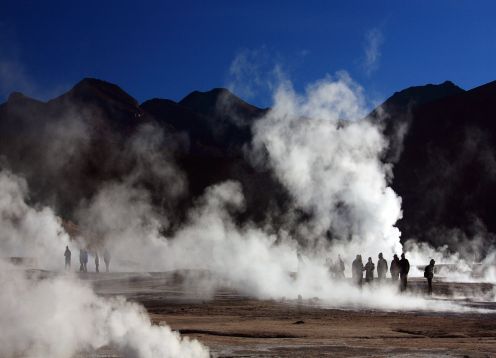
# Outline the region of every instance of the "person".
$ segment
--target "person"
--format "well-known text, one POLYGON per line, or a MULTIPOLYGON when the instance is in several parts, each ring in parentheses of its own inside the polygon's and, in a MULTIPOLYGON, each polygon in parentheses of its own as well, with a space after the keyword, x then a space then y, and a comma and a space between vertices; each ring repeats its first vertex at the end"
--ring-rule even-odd
POLYGON ((400 289, 402 292, 406 290, 407 286, 407 277, 409 272, 410 266, 409 261, 405 258, 405 254, 403 252, 401 255, 401 260, 399 261, 400 273, 400 289))
POLYGON ((105 248, 103 256, 104 261, 106 268, 106 272, 109 272, 110 258, 110 254, 108 250, 108 249, 105 248))
POLYGON ((71 252, 68 247, 67 245, 64 253, 65 259, 65 268, 66 270, 70 269, 71 263, 71 252))
POLYGON ((432 295, 432 280, 434 276, 434 269, 435 261, 436 260, 432 259, 430 260, 430 264, 426 266, 424 272, 424 276, 427 280, 428 286, 428 294, 429 296, 432 295))
POLYGON ((85 257, 84 259, 85 254, 85 250, 84 249, 80 249, 79 257, 80 263, 80 272, 84 272, 84 263, 85 257))
POLYGON ((98 252, 95 252, 95 265, 96 273, 99 273, 99 259, 98 252))
POLYGON ((388 266, 387 261, 383 258, 383 254, 381 253, 379 253, 378 258, 379 258, 377 267, 378 279, 380 281, 384 280, 386 277, 388 266))
POLYGON ((363 276, 364 267, 362 261, 361 255, 357 255, 355 260, 353 261, 352 266, 352 276, 353 282, 359 286, 362 286, 363 276))
POLYGON ((83 272, 87 272, 88 255, 88 251, 86 250, 87 249, 83 250, 83 272))
POLYGON ((336 265, 336 277, 340 279, 344 279, 345 277, 344 273, 345 271, 345 265, 340 255, 338 255, 338 261, 336 265))
POLYGON ((368 261, 364 268, 365 272, 365 280, 367 283, 371 283, 372 282, 374 278, 374 274, 375 266, 373 262, 371 256, 370 258, 369 256, 368 261))
POLYGON ((400 261, 397 255, 395 253, 393 259, 391 263, 390 270, 391 276, 393 281, 397 281, 399 277, 400 269, 400 265, 399 263, 400 261))

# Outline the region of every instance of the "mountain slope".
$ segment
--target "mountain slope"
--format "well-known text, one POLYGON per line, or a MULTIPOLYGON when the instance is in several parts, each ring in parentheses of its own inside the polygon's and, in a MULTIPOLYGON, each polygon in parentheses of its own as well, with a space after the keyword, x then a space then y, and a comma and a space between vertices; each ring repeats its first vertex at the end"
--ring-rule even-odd
MULTIPOLYGON (((83 79, 68 92, 48 102, 41 102, 14 92, 0 107, 0 163, 25 177, 30 187, 33 201, 51 205, 63 218, 77 220, 78 206, 92 199, 101 188, 110 183, 125 182, 138 189, 145 188, 151 194, 153 203, 161 207, 173 223, 180 223, 186 210, 208 186, 230 179, 241 181, 246 199, 246 211, 240 219, 262 221, 267 208, 284 214, 289 195, 268 169, 256 168, 247 159, 243 150, 251 141, 251 125, 268 111, 250 105, 223 88, 204 92, 194 91, 179 102, 154 98, 141 104, 116 85, 96 79, 83 79)), ((370 119, 381 122, 392 146, 384 159, 394 163, 392 186, 403 199, 404 217, 399 223, 404 238, 415 237, 438 244, 444 244, 453 239, 452 231, 471 237, 486 230, 496 233, 496 225, 491 214, 496 211, 496 82, 465 91, 448 81, 441 84, 412 87, 394 94, 369 115, 370 119)))
POLYGON ((404 218, 399 225, 408 236, 428 236, 430 241, 447 240, 439 233, 446 229, 459 228, 464 234, 472 236, 483 231, 482 226, 486 226, 489 231, 496 232, 496 224, 491 216, 496 209, 496 109, 494 105, 496 98, 496 82, 492 82, 468 91, 455 94, 413 108, 411 122, 403 144, 404 150, 394 169, 394 188, 403 198, 404 218))

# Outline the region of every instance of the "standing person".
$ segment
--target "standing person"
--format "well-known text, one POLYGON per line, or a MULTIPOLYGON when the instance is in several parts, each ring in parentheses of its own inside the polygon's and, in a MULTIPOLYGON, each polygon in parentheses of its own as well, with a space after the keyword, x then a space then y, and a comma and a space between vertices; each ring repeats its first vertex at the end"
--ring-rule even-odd
POLYGON ((342 279, 346 278, 345 277, 344 273, 345 271, 345 265, 340 255, 338 255, 338 261, 336 265, 337 267, 337 278, 342 279))
POLYGON ((98 252, 95 251, 95 265, 96 273, 99 273, 99 259, 98 252))
POLYGON ((80 267, 80 272, 84 272, 84 267, 85 253, 84 249, 80 249, 79 255, 80 267))
POLYGON ((85 248, 83 251, 83 271, 86 272, 87 272, 88 255, 88 252, 85 248))
POLYGON ((388 266, 387 261, 383 258, 383 254, 381 253, 380 252, 378 258, 379 258, 377 267, 378 279, 380 281, 384 280, 386 277, 387 272, 388 270, 388 266))
POLYGON ((401 279, 400 285, 400 289, 402 292, 406 290, 407 286, 407 279, 410 267, 409 261, 405 258, 405 254, 403 252, 401 255, 401 260, 399 261, 400 273, 400 281, 401 279))
POLYGON ((352 278, 354 283, 359 286, 362 286, 364 268, 362 260, 361 255, 357 255, 355 260, 353 261, 352 266, 352 278))
POLYGON ((68 247, 67 245, 64 253, 65 259, 65 269, 68 270, 70 269, 71 265, 71 252, 68 247))
POLYGON ((107 248, 105 248, 103 256, 104 261, 106 268, 106 272, 109 272, 110 258, 110 254, 107 248))
POLYGON ((432 259, 430 260, 430 264, 426 266, 424 272, 424 276, 427 280, 428 286, 428 294, 429 296, 432 295, 432 280, 434 276, 434 269, 435 261, 436 260, 432 259))
POLYGON ((370 258, 369 256, 368 261, 364 268, 366 274, 365 275, 365 280, 367 283, 371 283, 372 282, 374 278, 374 274, 375 266, 373 262, 371 256, 370 258))
POLYGON ((393 259, 391 263, 390 270, 391 276, 393 281, 397 281, 399 279, 400 267, 400 261, 397 255, 395 253, 393 259))

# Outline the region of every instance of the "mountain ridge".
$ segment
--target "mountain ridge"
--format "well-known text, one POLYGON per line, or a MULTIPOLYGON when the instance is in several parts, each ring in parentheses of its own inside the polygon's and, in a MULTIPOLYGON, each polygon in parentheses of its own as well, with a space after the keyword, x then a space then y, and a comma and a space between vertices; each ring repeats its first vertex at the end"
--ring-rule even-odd
MULTIPOLYGON (((247 201, 245 219, 263 220, 263 211, 270 208, 283 213, 289 196, 268 169, 254 167, 245 156, 243 148, 252 141, 251 125, 269 110, 251 105, 224 88, 215 88, 209 91, 193 91, 177 102, 169 99, 153 98, 140 103, 117 85, 93 78, 85 78, 64 94, 43 103, 19 93, 13 93, 0 107, 0 155, 9 168, 25 176, 33 192, 33 198, 43 203, 55 203, 55 209, 64 218, 76 220, 78 202, 90 200, 104 182, 127 179, 130 170, 141 158, 130 152, 143 125, 155 126, 166 133, 157 150, 161 153, 172 153, 179 168, 184 172, 186 193, 164 205, 164 179, 156 175, 142 177, 134 184, 152 190, 155 202, 165 206, 171 216, 179 216, 209 186, 229 179, 241 182, 247 201)), ((383 124, 384 132, 390 143, 390 150, 383 159, 394 163, 392 187, 403 199, 404 217, 398 224, 405 237, 420 237, 425 241, 442 244, 436 236, 439 228, 458 228, 468 235, 474 235, 474 222, 479 220, 489 232, 496 232, 496 224, 492 224, 491 214, 496 208, 496 127, 491 120, 496 114, 491 105, 496 99, 496 80, 466 91, 449 81, 441 83, 410 87, 396 92, 370 113, 369 118, 383 124), (458 193, 463 193, 463 200, 456 200, 458 193)))

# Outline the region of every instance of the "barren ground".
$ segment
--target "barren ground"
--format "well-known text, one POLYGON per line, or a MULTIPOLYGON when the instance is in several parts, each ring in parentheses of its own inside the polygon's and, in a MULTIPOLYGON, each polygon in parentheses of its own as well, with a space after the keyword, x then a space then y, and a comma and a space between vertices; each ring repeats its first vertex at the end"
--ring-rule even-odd
MULTIPOLYGON (((389 312, 370 310, 341 310, 322 307, 317 300, 289 301, 258 300, 242 296, 228 289, 217 290, 211 299, 201 299, 208 294, 199 288, 189 285, 185 287, 180 273, 128 274, 86 274, 80 277, 91 281, 98 294, 108 296, 119 294, 144 305, 155 323, 165 322, 183 335, 197 339, 209 347, 215 357, 315 357, 319 356, 340 357, 380 357, 389 356, 412 357, 496 357, 496 304, 489 302, 480 303, 468 302, 463 303, 491 309, 495 313, 475 314, 462 314, 431 312, 389 312)), ((492 285, 482 284, 452 284, 437 282, 435 286, 435 298, 476 287, 483 291, 492 290, 492 285)), ((108 349, 103 349, 89 356, 114 357, 114 353, 108 349)), ((411 290, 423 290, 424 281, 419 279, 411 281, 411 290)))

